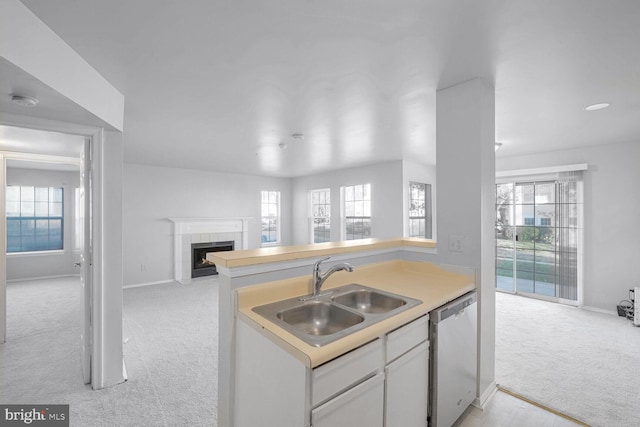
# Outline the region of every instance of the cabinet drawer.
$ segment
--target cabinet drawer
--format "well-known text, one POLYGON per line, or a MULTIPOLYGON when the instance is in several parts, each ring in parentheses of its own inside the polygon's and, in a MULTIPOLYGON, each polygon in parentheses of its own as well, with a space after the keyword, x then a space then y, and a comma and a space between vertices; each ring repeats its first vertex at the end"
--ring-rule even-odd
POLYGON ((311 419, 313 427, 382 427, 384 411, 384 374, 380 373, 375 376, 339 395, 313 410, 311 414, 311 419))
POLYGON ((312 371, 312 406, 315 406, 333 396, 377 371, 382 370, 384 363, 384 353, 382 340, 378 339, 327 363, 317 368, 312 371))
POLYGON ((405 353, 422 342, 428 339, 428 324, 429 316, 426 315, 392 332, 387 335, 387 340, 386 361, 388 363, 405 353))

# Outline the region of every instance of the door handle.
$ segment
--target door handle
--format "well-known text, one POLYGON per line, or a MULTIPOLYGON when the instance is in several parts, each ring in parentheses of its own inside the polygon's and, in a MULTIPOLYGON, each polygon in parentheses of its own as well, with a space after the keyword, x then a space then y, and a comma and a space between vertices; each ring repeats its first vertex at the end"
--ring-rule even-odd
POLYGON ((82 265, 82 263, 80 262, 76 262, 75 264, 74 262, 74 267, 80 268, 82 265))

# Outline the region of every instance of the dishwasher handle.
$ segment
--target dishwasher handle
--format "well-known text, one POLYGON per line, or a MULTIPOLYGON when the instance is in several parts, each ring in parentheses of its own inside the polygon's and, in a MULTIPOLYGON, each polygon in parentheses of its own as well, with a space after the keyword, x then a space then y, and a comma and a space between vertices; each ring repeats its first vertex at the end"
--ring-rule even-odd
POLYGON ((436 310, 435 311, 434 316, 432 316, 434 324, 453 316, 460 317, 466 308, 473 304, 477 302, 477 296, 476 292, 471 292, 455 300, 436 310))

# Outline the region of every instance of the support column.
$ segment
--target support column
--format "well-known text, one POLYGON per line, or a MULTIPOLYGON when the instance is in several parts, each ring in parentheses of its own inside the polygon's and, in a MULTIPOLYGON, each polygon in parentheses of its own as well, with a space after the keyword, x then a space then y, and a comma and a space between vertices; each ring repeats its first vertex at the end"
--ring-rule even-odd
POLYGON ((92 330, 93 335, 92 368, 92 385, 95 390, 125 382, 122 339, 123 277, 122 242, 122 196, 123 174, 123 142, 122 133, 115 131, 100 131, 92 140, 92 215, 93 279, 92 330))
POLYGON ((482 406, 495 390, 495 150, 495 101, 494 88, 479 78, 437 91, 437 137, 436 158, 438 259, 443 263, 475 267, 478 296, 478 375, 476 405, 482 406))

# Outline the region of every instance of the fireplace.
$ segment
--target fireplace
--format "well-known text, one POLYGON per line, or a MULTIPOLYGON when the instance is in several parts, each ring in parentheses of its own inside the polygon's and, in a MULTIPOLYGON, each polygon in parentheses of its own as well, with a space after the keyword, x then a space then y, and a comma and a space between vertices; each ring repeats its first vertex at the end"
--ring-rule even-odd
POLYGON ((222 241, 218 242, 212 242, 191 244, 192 254, 192 264, 191 277, 194 278, 214 275, 218 274, 215 264, 206 259, 206 255, 211 252, 228 251, 234 250, 234 241, 222 241))
POLYGON ((248 225, 251 218, 239 217, 235 218, 169 218, 168 220, 173 223, 174 245, 174 279, 181 284, 191 283, 193 266, 192 257, 192 244, 196 244, 208 242, 221 242, 234 241, 233 250, 249 249, 248 236, 248 225))

